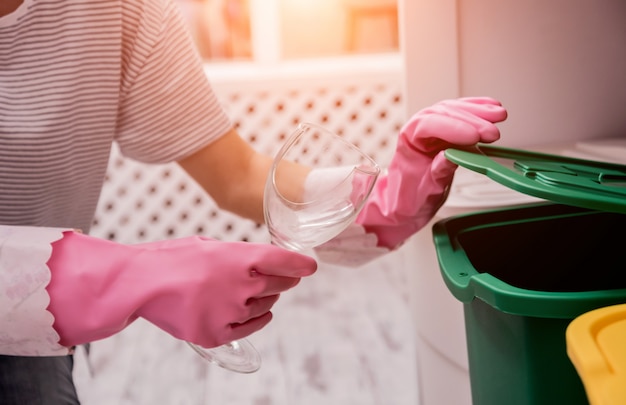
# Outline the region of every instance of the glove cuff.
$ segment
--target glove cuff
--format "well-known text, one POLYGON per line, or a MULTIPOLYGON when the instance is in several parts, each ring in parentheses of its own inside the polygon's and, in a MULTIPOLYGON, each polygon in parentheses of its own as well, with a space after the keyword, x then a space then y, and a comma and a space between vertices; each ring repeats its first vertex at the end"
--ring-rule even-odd
POLYGON ((356 223, 352 223, 349 227, 340 234, 331 240, 313 249, 320 260, 327 263, 350 267, 358 267, 376 259, 388 253, 391 250, 385 247, 378 246, 378 239, 375 234, 366 232, 364 227, 356 223))
POLYGON ((8 355, 33 356, 58 356, 70 354, 71 350, 59 344, 60 337, 53 327, 54 317, 47 309, 50 299, 46 289, 51 279, 50 270, 46 264, 52 252, 51 244, 63 238, 63 233, 67 229, 17 226, 0 226, 0 246, 2 246, 2 256, 0 262, 0 330, 0 353, 8 355))

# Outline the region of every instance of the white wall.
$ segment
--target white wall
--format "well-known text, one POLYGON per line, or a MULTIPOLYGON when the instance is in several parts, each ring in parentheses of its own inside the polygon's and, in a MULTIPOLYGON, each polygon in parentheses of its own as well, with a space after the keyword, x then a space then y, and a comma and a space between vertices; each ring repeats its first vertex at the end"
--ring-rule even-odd
POLYGON ((500 145, 518 146, 611 136, 626 136, 626 30, 626 2, 619 0, 404 0, 401 7, 401 44, 405 57, 408 112, 414 111, 443 98, 470 95, 489 95, 500 99, 510 111, 510 118, 500 126, 504 134, 500 145))
POLYGON ((442 99, 459 96, 458 67, 458 47, 456 31, 456 0, 400 0, 399 4, 400 28, 400 42, 401 52, 405 60, 405 86, 407 90, 407 112, 409 116, 415 111, 442 99))

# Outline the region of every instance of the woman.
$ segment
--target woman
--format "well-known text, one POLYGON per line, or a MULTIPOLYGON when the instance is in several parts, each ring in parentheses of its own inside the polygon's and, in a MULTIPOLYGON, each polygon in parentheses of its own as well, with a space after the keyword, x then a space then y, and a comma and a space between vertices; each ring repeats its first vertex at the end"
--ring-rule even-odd
MULTIPOLYGON (((124 155, 148 163, 178 162, 222 208, 261 223, 263 186, 272 158, 258 153, 237 134, 213 92, 177 8, 170 0, 104 0, 100 1, 4 0, 0 7, 0 254, 0 404, 78 404, 72 381, 72 347, 111 336, 141 316, 176 337, 210 348, 251 334, 270 322, 272 306, 282 293, 316 270, 315 259, 265 244, 221 242, 198 237, 128 246, 87 236, 105 174, 111 144, 116 141, 124 155)), ((385 176, 381 177, 354 226, 362 240, 347 251, 341 235, 318 249, 319 256, 351 263, 394 249, 428 222, 443 202, 457 166, 447 161, 441 152, 451 145, 467 145, 498 140, 500 133, 494 124, 506 118, 506 112, 495 99, 475 98, 444 101, 415 114, 399 133, 397 149, 385 176)))

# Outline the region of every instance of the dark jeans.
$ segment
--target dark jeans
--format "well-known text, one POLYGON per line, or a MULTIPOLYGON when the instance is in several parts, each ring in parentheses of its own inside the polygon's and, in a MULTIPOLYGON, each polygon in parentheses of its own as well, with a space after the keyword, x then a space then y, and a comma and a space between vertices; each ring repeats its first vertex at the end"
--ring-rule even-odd
POLYGON ((79 404, 72 376, 73 360, 72 356, 54 357, 27 357, 5 356, 0 355, 0 404, 5 405, 75 405, 79 404))

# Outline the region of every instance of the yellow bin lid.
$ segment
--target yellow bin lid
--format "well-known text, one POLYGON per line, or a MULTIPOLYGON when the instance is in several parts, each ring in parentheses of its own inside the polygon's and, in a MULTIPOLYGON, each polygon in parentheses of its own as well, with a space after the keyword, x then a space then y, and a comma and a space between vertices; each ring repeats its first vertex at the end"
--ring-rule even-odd
POLYGON ((583 383, 591 405, 621 405, 626 404, 626 303, 597 309, 578 316, 569 325, 566 332, 567 352, 583 383))

